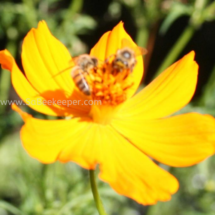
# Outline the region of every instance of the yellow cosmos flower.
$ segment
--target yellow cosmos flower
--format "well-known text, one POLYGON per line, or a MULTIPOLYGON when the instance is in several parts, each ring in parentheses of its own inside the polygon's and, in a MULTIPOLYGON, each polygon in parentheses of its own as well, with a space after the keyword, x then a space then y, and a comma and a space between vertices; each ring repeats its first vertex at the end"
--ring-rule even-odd
MULTIPOLYGON (((143 63, 142 56, 136 56, 137 63, 132 72, 126 79, 114 79, 114 76, 108 79, 103 75, 100 81, 94 83, 93 94, 98 96, 86 96, 78 90, 70 75, 71 68, 57 76, 57 74, 70 66, 72 60, 70 54, 63 44, 51 34, 45 22, 41 21, 36 29, 31 29, 23 41, 22 50, 22 63, 25 74, 20 71, 10 53, 6 50, 0 52, 0 62, 3 68, 11 71, 13 86, 20 97, 33 109, 44 114, 56 116, 71 116, 61 120, 47 120, 37 119, 21 111, 18 107, 14 106, 15 110, 21 114, 25 122, 21 130, 21 139, 24 147, 29 154, 43 163, 52 163, 56 161, 67 162, 72 161, 87 169, 95 169, 98 163, 100 170, 100 179, 110 184, 113 189, 120 194, 127 196, 144 205, 155 204, 158 200, 163 201, 169 200, 179 187, 177 179, 154 163, 153 159, 170 166, 177 167, 184 167, 196 164, 214 153, 213 143, 215 134, 214 130, 215 124, 213 117, 196 113, 191 113, 168 117, 186 105, 192 97, 196 87, 198 66, 194 59, 194 52, 192 51, 167 69, 151 83, 135 96, 134 94, 138 87, 143 74, 143 63), (103 104, 86 105, 85 101, 94 100, 98 97, 103 104), (64 100, 76 101, 81 100, 80 104, 67 105, 63 104, 64 100), (43 102, 50 100, 62 101, 62 103, 53 102, 48 104, 43 102), (127 79, 131 83, 130 87, 125 87, 127 79), (124 100, 117 100, 122 95, 124 100)), ((121 48, 123 39, 129 40, 133 46, 137 47, 125 30, 121 21, 112 31, 106 32, 92 49, 90 55, 97 58, 102 62, 114 55, 121 48)))

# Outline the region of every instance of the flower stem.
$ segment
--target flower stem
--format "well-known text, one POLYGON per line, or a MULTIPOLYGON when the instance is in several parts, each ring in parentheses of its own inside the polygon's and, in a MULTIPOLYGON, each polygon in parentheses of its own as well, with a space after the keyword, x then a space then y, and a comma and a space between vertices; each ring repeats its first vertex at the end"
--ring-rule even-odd
POLYGON ((100 215, 107 215, 105 211, 101 200, 99 195, 96 183, 94 172, 94 170, 89 170, 90 178, 90 182, 93 195, 96 206, 98 211, 100 215))
POLYGON ((193 35, 195 31, 195 28, 192 26, 190 25, 186 27, 186 28, 183 32, 179 38, 176 42, 175 44, 169 52, 167 56, 159 68, 156 74, 155 73, 155 77, 161 73, 165 69, 174 62, 180 53, 189 41, 190 39, 193 35))

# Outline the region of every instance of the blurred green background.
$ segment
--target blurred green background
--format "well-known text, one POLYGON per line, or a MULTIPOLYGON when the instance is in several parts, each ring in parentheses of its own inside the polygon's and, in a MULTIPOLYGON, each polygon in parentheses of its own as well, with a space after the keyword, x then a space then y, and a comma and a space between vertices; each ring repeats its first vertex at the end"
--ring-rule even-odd
MULTIPOLYGON (((147 84, 165 68, 191 50, 196 50, 196 60, 200 66, 197 90, 192 102, 178 113, 184 113, 193 111, 215 115, 215 2, 204 0, 143 0, 64 0, 60 1, 54 0, 0 0, 0 50, 7 48, 16 59, 18 64, 22 69, 20 57, 22 41, 24 37, 31 28, 37 26, 38 21, 43 19, 47 22, 51 32, 67 46, 73 56, 88 52, 98 40, 105 31, 110 30, 122 19, 127 31, 139 45, 148 49, 148 53, 145 57, 145 74, 140 88, 147 84)), ((11 111, 10 106, 0 105, 0 215, 62 215, 66 214, 83 215, 93 215, 97 213, 90 189, 88 172, 73 163, 63 164, 59 163, 44 165, 29 157, 22 147, 19 136, 19 131, 23 122, 16 112, 11 111)), ((215 214, 215 156, 193 167, 185 168, 170 168, 162 165, 178 178, 180 183, 180 191, 174 195, 171 201, 148 207, 141 206, 129 199, 117 194, 105 183, 99 182, 99 189, 108 215, 155 215, 159 214, 172 215, 210 215, 215 214)), ((0 101, 19 99, 10 83, 10 72, 0 69, 0 101)), ((30 110, 26 109, 37 117, 47 117, 30 110)))

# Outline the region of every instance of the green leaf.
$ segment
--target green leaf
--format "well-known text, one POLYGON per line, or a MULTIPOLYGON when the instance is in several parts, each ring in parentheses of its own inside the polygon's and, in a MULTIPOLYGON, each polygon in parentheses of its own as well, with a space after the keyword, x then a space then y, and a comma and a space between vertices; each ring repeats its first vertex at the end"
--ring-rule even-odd
POLYGON ((203 14, 204 20, 211 21, 215 19, 215 2, 212 2, 203 12, 203 14))
POLYGON ((8 203, 4 201, 0 201, 0 208, 7 210, 7 211, 12 213, 16 215, 26 215, 22 212, 17 208, 9 203, 8 203))
POLYGON ((176 20, 180 17, 186 15, 191 15, 192 13, 192 8, 191 6, 177 3, 175 3, 170 10, 162 24, 160 30, 160 34, 165 34, 174 21, 176 20))

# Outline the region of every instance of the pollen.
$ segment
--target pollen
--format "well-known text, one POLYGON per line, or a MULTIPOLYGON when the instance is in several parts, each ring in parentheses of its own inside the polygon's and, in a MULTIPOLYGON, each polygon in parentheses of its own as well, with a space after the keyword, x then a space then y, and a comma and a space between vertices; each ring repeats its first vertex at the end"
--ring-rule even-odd
POLYGON ((110 62, 106 62, 101 65, 100 65, 91 72, 90 77, 89 83, 91 87, 92 92, 91 95, 93 100, 99 100, 101 101, 103 105, 108 105, 115 106, 125 101, 127 98, 126 94, 127 90, 133 86, 132 75, 131 71, 129 68, 125 68, 121 70, 120 71, 115 69, 110 62))

